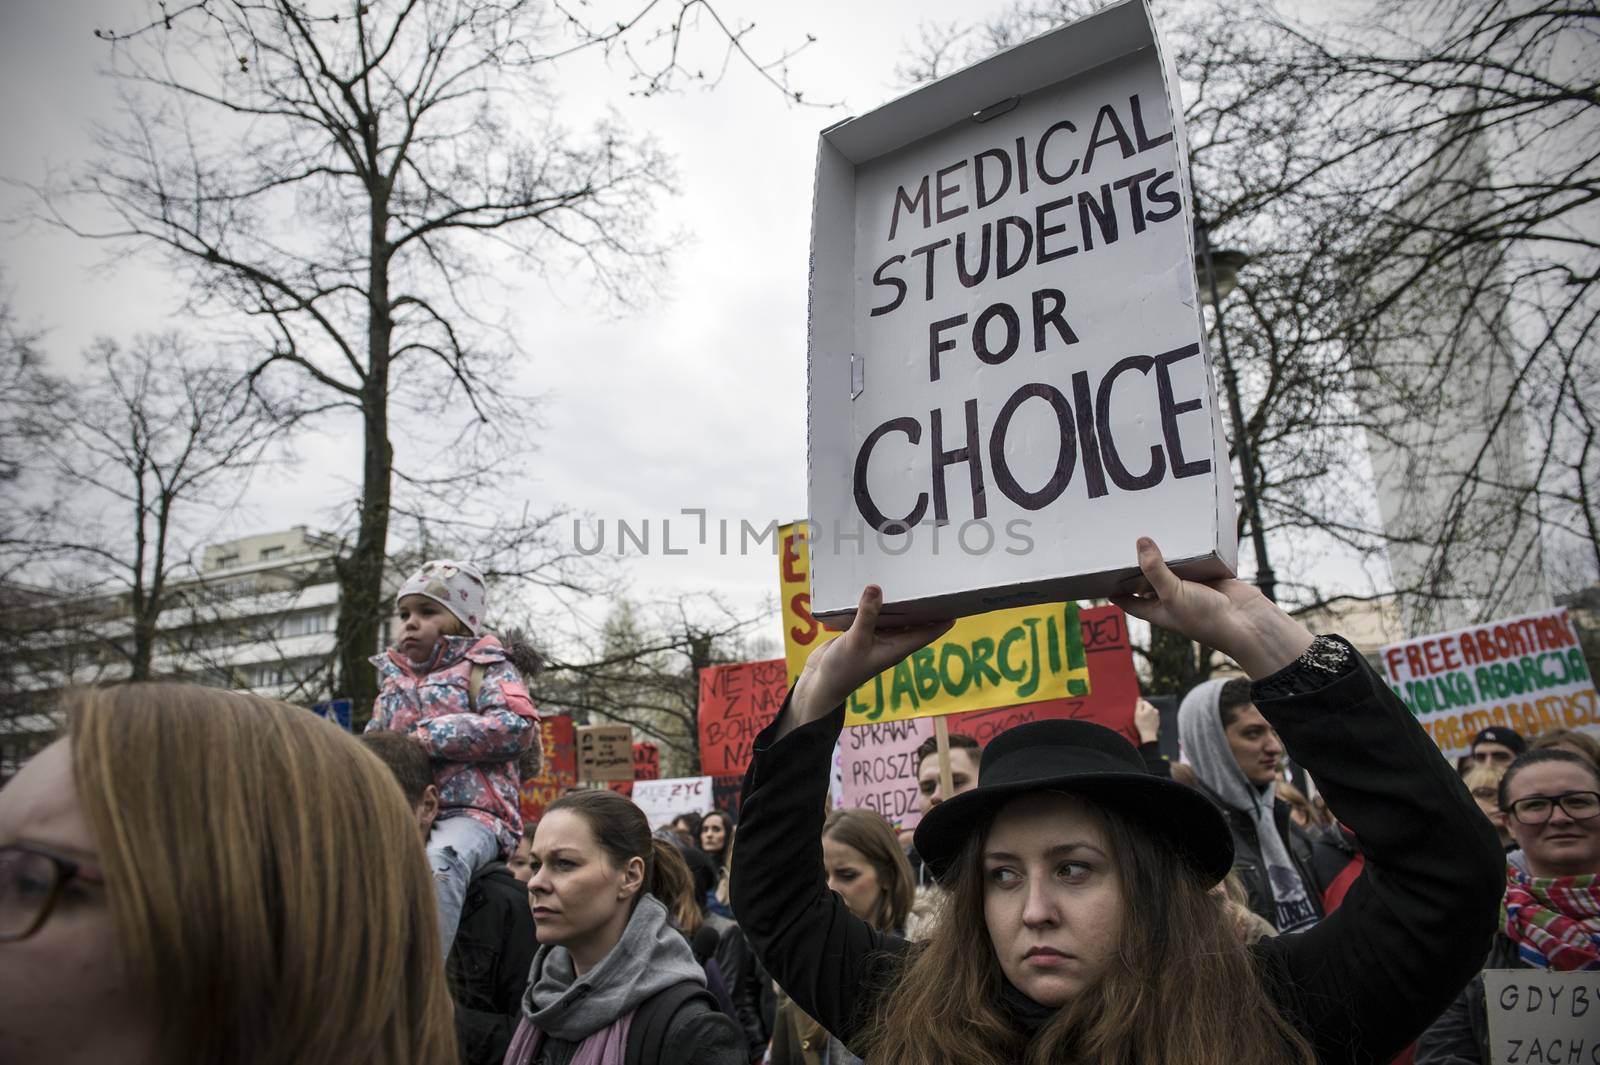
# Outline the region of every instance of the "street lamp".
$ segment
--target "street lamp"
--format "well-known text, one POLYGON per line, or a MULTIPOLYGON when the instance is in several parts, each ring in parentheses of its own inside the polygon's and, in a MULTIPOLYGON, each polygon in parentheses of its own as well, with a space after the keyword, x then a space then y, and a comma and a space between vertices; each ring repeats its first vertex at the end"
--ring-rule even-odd
POLYGON ((1197 245, 1196 266, 1197 278, 1202 288, 1208 290, 1215 314, 1215 328, 1224 383, 1228 397, 1235 440, 1238 448, 1246 511, 1250 526, 1257 567, 1256 583, 1266 598, 1275 602, 1275 577, 1268 559, 1259 502, 1256 489, 1256 471, 1253 453, 1244 423, 1237 380, 1231 360, 1224 326, 1222 299, 1236 287, 1238 271, 1249 261, 1243 252, 1211 248, 1207 226, 1197 213, 1195 228, 1197 245))

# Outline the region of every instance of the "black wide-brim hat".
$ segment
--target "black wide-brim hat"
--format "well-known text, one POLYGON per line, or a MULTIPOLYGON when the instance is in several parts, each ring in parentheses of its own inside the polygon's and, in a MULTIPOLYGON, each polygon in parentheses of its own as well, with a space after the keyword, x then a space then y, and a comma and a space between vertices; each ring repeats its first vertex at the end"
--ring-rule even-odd
POLYGON ((1137 823, 1176 852, 1211 885, 1221 881, 1232 868, 1234 856, 1232 836, 1220 809, 1206 796, 1191 787, 1148 772, 1138 751, 1115 731, 1085 721, 1051 720, 1027 723, 1002 732, 982 752, 978 787, 940 803, 925 815, 915 832, 915 848, 934 876, 943 878, 973 833, 983 830, 1000 808, 1013 799, 1032 792, 1055 791, 1080 795, 1137 823))

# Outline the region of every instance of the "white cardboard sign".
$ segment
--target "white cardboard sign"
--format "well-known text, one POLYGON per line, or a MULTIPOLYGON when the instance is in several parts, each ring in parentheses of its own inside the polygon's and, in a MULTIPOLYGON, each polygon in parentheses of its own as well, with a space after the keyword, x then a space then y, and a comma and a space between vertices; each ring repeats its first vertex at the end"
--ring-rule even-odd
POLYGON ((1536 969, 1485 969, 1484 975, 1492 1065, 1550 1065, 1555 1062, 1600 1065, 1600 972, 1558 972, 1536 969))
POLYGON ((1236 555, 1231 477, 1197 297, 1184 130, 1144 0, 1125 0, 821 133, 813 223, 809 334, 808 424, 813 614, 826 619, 848 614, 869 579, 885 587, 888 615, 966 614, 1026 603, 1107 595, 1134 576, 1134 542, 1152 534, 1182 574, 1201 579, 1232 574, 1236 555))
POLYGON ((1557 729, 1584 731, 1600 739, 1600 701, 1575 628, 1566 608, 1491 621, 1449 632, 1431 634, 1379 648, 1387 682, 1449 758, 1469 753, 1474 735, 1490 726, 1512 728, 1528 740, 1557 729))
POLYGON ((713 782, 710 776, 653 780, 637 780, 633 783, 631 799, 646 815, 652 830, 669 824, 677 815, 688 812, 705 814, 713 810, 713 782))

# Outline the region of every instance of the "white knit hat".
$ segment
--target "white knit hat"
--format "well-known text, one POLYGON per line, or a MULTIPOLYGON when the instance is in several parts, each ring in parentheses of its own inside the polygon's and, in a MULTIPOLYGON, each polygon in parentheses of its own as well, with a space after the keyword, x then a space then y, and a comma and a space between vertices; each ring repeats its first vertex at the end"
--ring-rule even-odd
POLYGON ((420 595, 437 601, 466 626, 473 636, 480 635, 487 604, 487 588, 480 571, 470 563, 443 559, 427 562, 401 586, 396 596, 396 604, 408 595, 420 595))

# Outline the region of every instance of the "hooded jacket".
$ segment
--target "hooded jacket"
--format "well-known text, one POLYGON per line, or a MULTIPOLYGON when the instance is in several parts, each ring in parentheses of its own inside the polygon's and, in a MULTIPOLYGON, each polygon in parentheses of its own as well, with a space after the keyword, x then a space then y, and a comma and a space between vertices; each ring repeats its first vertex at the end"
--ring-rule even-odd
POLYGON ((496 834, 503 860, 513 852, 521 834, 519 758, 539 741, 539 718, 521 678, 496 637, 447 636, 438 641, 429 660, 418 666, 394 649, 371 659, 379 674, 380 689, 367 731, 397 731, 412 737, 430 755, 440 802, 440 818, 468 816, 496 834), (484 668, 475 704, 469 694, 470 679, 475 664, 484 668))
POLYGON ((1321 899, 1322 886, 1315 876, 1311 839, 1292 823, 1287 804, 1278 800, 1270 784, 1265 789, 1251 783, 1240 768, 1229 743, 1218 708, 1223 679, 1205 682, 1185 696, 1179 709, 1182 760, 1193 767, 1204 792, 1220 806, 1235 842, 1234 869, 1247 893, 1250 909, 1280 931, 1301 929, 1324 915, 1321 899), (1265 849, 1261 835, 1262 825, 1269 815, 1279 845, 1265 849), (1290 870, 1276 873, 1283 888, 1275 890, 1272 877, 1286 852, 1290 870), (1304 897, 1292 895, 1296 876, 1304 897), (1294 901, 1281 904, 1278 895, 1288 892, 1294 901))
MULTIPOLYGON (((645 894, 636 907, 618 943, 593 969, 578 978, 570 952, 563 946, 541 946, 534 959, 522 1005, 522 1019, 506 1059, 506 1065, 565 1065, 572 1060, 585 1040, 597 1036, 604 1039, 607 1030, 661 991, 684 982, 705 986, 705 976, 686 939, 669 923, 666 908, 652 896, 645 894)), ((663 1039, 661 1062, 701 1065, 746 1065, 748 1058, 743 1036, 733 1019, 703 1007, 688 1006, 678 1013, 663 1039)))

